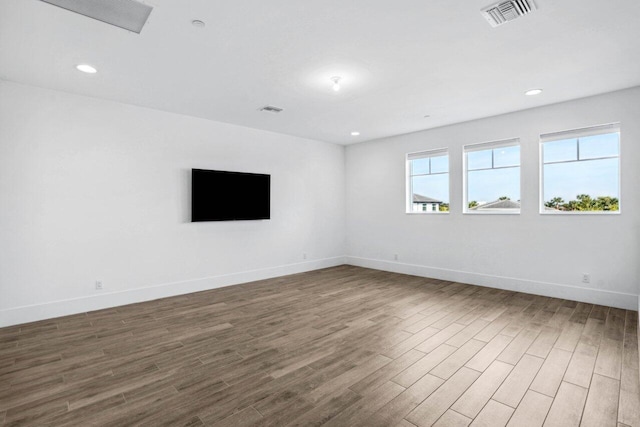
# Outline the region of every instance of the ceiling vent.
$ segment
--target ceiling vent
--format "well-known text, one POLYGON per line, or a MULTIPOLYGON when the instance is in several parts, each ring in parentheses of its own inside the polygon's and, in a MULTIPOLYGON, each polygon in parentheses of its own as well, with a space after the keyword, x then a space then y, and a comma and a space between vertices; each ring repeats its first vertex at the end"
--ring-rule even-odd
POLYGON ((269 105, 267 105, 259 109, 259 111, 263 111, 273 113, 279 113, 283 111, 283 108, 278 107, 269 105))
POLYGON ((515 19, 532 12, 537 9, 533 1, 534 0, 508 0, 489 6, 481 11, 482 14, 492 27, 497 27, 507 22, 515 19))
POLYGON ((42 1, 76 13, 140 34, 152 10, 152 7, 135 0, 42 0, 42 1))

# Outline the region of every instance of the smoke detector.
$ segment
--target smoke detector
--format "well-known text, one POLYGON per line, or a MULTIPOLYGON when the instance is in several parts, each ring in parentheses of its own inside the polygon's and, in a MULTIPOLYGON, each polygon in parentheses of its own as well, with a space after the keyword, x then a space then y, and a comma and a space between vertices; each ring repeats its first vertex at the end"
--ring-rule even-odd
POLYGON ((482 14, 492 27, 497 27, 505 23, 530 13, 537 9, 533 0, 506 0, 485 8, 481 12, 482 14))
POLYGON ((278 107, 270 105, 267 105, 259 109, 259 111, 263 111, 273 113, 279 113, 283 111, 283 108, 278 107))

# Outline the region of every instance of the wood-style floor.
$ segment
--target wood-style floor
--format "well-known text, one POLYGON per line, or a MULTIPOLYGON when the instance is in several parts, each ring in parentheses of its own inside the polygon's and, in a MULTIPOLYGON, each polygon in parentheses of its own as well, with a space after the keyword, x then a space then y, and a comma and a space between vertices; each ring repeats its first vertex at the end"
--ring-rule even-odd
POLYGON ((525 426, 639 426, 637 312, 512 292, 346 266, 0 329, 0 425, 286 426, 525 426))

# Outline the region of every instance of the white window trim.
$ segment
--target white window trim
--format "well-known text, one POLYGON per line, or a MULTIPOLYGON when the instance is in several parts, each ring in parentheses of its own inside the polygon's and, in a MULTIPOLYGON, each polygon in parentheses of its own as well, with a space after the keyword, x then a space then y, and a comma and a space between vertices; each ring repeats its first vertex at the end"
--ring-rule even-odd
POLYGON ((434 216, 441 215, 449 215, 450 211, 422 211, 414 212, 412 209, 412 195, 411 174, 410 161, 416 159, 432 157, 436 157, 439 155, 446 154, 448 158, 448 173, 449 177, 448 184, 449 208, 450 210, 451 190, 451 184, 450 180, 451 174, 451 157, 449 153, 449 147, 444 148, 430 149, 407 153, 405 156, 405 187, 406 191, 405 198, 405 214, 408 215, 434 216))
POLYGON ((603 216, 620 215, 622 212, 622 179, 621 173, 622 165, 621 161, 622 153, 622 145, 621 122, 615 122, 606 124, 591 126, 541 134, 539 137, 539 159, 538 163, 539 169, 539 183, 538 187, 539 191, 539 214, 546 216, 603 216), (543 147, 544 143, 558 140, 599 135, 617 132, 619 145, 618 150, 618 191, 619 195, 618 207, 618 211, 549 211, 545 210, 544 201, 544 166, 543 147))
POLYGON ((462 178, 463 185, 462 190, 462 201, 463 215, 520 215, 522 210, 522 145, 519 137, 513 137, 499 140, 463 145, 462 148, 462 157, 463 161, 462 170, 463 177, 462 178), (468 206, 467 175, 468 175, 467 166, 467 153, 471 152, 504 147, 510 147, 512 146, 518 146, 521 148, 520 153, 520 163, 518 167, 520 168, 520 183, 521 207, 517 212, 484 211, 470 210, 468 206))

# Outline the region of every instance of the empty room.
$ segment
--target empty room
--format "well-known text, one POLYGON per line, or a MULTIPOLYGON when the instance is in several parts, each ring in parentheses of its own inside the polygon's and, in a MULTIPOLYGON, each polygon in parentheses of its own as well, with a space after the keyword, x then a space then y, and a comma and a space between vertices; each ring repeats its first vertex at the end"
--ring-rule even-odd
POLYGON ((0 426, 475 426, 640 427, 638 316, 640 285, 640 1, 626 0, 605 3, 592 0, 356 1, 0 0, 0 426))

